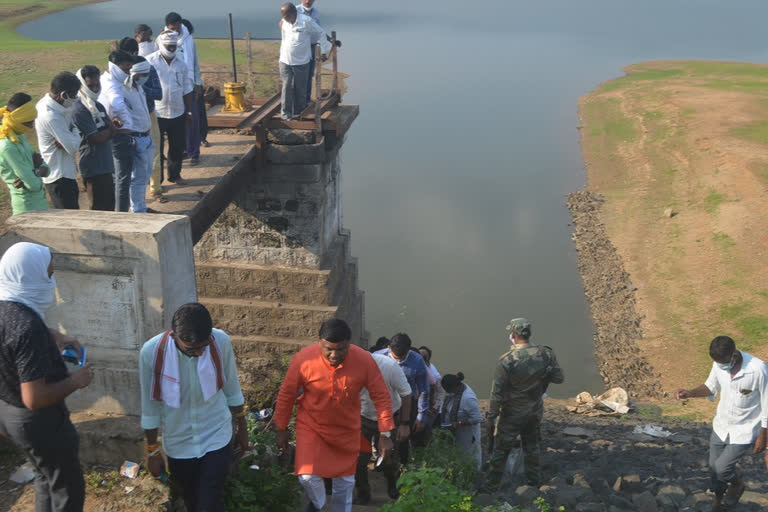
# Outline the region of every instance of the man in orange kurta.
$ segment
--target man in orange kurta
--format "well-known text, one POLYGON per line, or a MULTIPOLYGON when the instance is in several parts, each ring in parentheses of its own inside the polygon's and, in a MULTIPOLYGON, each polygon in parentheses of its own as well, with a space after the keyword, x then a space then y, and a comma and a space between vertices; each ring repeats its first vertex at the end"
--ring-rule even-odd
POLYGON ((360 443, 360 391, 366 387, 375 405, 380 433, 379 450, 386 458, 392 450, 391 431, 395 428, 389 391, 378 367, 369 352, 351 344, 351 330, 343 320, 333 319, 325 322, 320 329, 318 343, 300 350, 293 358, 279 392, 274 417, 277 433, 277 445, 280 450, 287 450, 289 437, 287 430, 294 404, 297 403, 295 471, 310 500, 307 512, 317 512, 325 505, 325 492, 323 478, 333 478, 332 512, 347 512, 351 511, 355 472, 360 443))

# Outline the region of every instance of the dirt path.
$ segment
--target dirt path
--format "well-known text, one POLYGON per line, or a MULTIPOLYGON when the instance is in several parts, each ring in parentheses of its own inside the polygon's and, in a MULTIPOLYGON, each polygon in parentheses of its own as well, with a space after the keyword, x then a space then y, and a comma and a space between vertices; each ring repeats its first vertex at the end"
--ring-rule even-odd
POLYGON ((766 243, 768 239, 768 123, 768 66, 697 61, 642 63, 626 69, 628 76, 603 84, 580 101, 581 140, 588 173, 588 190, 606 198, 599 217, 634 286, 643 339, 638 342, 640 353, 660 375, 661 386, 668 392, 680 387, 696 385, 706 378, 711 362, 706 354, 710 339, 723 333, 735 338, 738 347, 764 358, 768 355, 768 283, 766 243), (670 207, 673 217, 663 214, 670 207))

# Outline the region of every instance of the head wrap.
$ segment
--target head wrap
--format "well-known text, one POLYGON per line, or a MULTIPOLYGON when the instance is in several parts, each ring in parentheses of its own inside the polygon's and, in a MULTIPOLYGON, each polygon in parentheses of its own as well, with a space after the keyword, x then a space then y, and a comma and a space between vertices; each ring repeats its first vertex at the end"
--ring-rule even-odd
POLYGON ((0 139, 9 138, 14 144, 19 142, 18 135, 22 134, 31 129, 23 124, 35 120, 37 116, 37 112, 33 102, 29 101, 10 112, 7 110, 7 106, 0 108, 0 116, 2 116, 2 123, 0 126, 0 139))
POLYGON ((43 317, 46 311, 54 303, 56 283, 54 278, 48 276, 48 267, 52 258, 50 249, 41 245, 25 242, 20 242, 13 245, 5 252, 0 260, 0 300, 17 302, 25 305, 43 317))
POLYGON ((172 30, 165 30, 158 36, 157 41, 158 43, 164 46, 173 45, 178 45, 179 39, 179 34, 172 30))
POLYGON ((83 104, 90 112, 97 128, 101 128, 104 124, 102 114, 97 107, 96 104, 99 94, 92 91, 86 84, 85 78, 82 75, 82 69, 80 69, 75 73, 81 83, 81 87, 78 93, 80 100, 83 104))
POLYGON ((130 70, 130 74, 126 80, 124 81, 124 85, 129 88, 134 84, 133 80, 136 75, 143 74, 147 74, 150 72, 151 66, 148 61, 141 61, 143 62, 138 62, 133 65, 130 70))

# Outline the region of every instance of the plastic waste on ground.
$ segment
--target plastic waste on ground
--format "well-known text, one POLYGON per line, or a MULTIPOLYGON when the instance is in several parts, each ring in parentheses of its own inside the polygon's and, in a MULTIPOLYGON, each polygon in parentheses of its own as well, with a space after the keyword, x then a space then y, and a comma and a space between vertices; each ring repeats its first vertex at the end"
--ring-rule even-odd
POLYGON ((644 425, 636 425, 632 433, 637 434, 643 434, 648 435, 653 437, 664 438, 671 437, 673 433, 664 429, 663 427, 657 425, 649 424, 644 425))
POLYGON ((25 484, 30 482, 35 479, 35 475, 34 468, 31 463, 27 462, 17 468, 11 475, 9 479, 11 481, 18 484, 25 484))
POLYGON ((619 414, 627 414, 634 408, 634 404, 627 392, 622 387, 613 388, 598 396, 593 396, 589 392, 585 391, 579 394, 575 399, 577 405, 568 407, 569 411, 590 416, 614 415, 619 414))

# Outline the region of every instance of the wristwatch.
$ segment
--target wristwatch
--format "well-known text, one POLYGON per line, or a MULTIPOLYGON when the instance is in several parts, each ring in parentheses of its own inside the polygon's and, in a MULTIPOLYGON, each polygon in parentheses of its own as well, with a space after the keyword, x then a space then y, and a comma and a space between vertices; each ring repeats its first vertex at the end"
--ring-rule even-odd
POLYGON ((380 435, 385 437, 387 438, 391 438, 391 432, 389 431, 385 431, 387 432, 380 432, 380 435))

